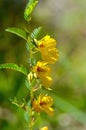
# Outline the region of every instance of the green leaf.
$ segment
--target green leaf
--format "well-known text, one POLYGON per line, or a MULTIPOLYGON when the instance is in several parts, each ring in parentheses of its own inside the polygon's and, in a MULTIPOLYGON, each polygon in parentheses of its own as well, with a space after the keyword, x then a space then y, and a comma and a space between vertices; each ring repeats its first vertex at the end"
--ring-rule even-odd
POLYGON ((37 27, 39 28, 36 28, 31 32, 30 36, 32 39, 36 39, 40 36, 42 29, 42 27, 37 27))
POLYGON ((30 90, 30 85, 31 85, 29 81, 26 79, 25 82, 26 87, 30 90))
POLYGON ((30 46, 27 42, 26 44, 26 48, 29 53, 30 51, 30 46))
POLYGON ((18 36, 26 40, 27 42, 27 36, 25 30, 24 30, 20 28, 12 27, 5 30, 8 32, 10 32, 17 35, 18 36))
POLYGON ((30 21, 31 19, 31 17, 30 16, 38 2, 38 0, 29 0, 26 6, 24 13, 24 17, 26 21, 30 21))
POLYGON ((11 63, 7 63, 5 64, 0 64, 0 69, 9 69, 17 71, 23 73, 25 75, 29 74, 28 73, 25 67, 21 65, 21 66, 16 65, 18 64, 11 63))
POLYGON ((62 110, 62 111, 67 113, 73 117, 75 119, 81 123, 86 124, 86 114, 74 106, 70 103, 59 97, 53 94, 52 96, 53 96, 55 103, 55 104, 57 108, 62 110))
POLYGON ((28 122, 30 122, 30 115, 29 117, 30 113, 27 111, 25 111, 24 114, 25 120, 28 122))

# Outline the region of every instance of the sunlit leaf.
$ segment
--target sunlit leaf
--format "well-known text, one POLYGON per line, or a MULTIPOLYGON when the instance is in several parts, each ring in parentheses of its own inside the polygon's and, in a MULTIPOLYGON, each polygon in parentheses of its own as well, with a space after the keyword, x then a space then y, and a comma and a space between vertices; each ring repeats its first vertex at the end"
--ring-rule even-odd
POLYGON ((27 36, 25 30, 24 30, 20 28, 12 27, 5 30, 8 32, 10 32, 17 35, 18 36, 26 40, 27 40, 27 36))
POLYGON ((38 0, 29 0, 26 6, 24 13, 24 17, 26 21, 28 21, 32 18, 30 16, 38 2, 38 0))
POLYGON ((9 69, 17 71, 23 73, 24 75, 28 75, 26 74, 28 73, 25 67, 21 65, 21 66, 16 65, 18 64, 11 63, 8 63, 4 64, 0 64, 0 69, 9 69))

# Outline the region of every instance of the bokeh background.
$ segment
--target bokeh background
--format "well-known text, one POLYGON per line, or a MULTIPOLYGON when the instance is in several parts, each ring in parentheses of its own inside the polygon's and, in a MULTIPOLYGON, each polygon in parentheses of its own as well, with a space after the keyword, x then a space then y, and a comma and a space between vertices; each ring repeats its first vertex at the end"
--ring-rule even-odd
MULTIPOLYGON (((57 40, 57 45, 60 54, 59 61, 52 66, 53 70, 52 75, 54 81, 52 86, 53 90, 53 94, 55 97, 55 102, 54 106, 56 113, 54 117, 49 117, 43 114, 43 118, 40 119, 39 128, 43 125, 48 125, 49 130, 86 130, 86 73, 86 0, 39 0, 39 3, 35 9, 32 15, 31 28, 29 29, 33 29, 34 27, 43 26, 45 33, 49 34, 57 40)), ((15 26, 24 28, 25 27, 29 28, 24 20, 23 15, 27 0, 0 0, 0 64, 5 63, 15 63, 19 65, 23 63, 28 69, 26 48, 25 41, 17 36, 6 32, 5 31, 6 28, 15 26)), ((13 98, 15 96, 20 102, 27 93, 27 89, 25 86, 25 76, 18 72, 13 71, 9 70, 0 70, 0 130, 27 130, 27 124, 25 120, 24 121, 23 111, 18 108, 9 101, 9 98, 13 98)))

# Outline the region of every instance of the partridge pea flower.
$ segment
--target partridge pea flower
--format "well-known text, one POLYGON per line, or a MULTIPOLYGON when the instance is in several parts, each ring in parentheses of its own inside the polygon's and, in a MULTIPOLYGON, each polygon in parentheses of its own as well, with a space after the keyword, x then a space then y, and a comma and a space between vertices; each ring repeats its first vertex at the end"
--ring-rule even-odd
POLYGON ((32 105, 35 111, 39 112, 43 111, 50 115, 53 115, 54 113, 54 111, 52 107, 51 107, 53 103, 53 100, 51 96, 47 96, 42 94, 40 94, 38 98, 33 100, 33 101, 32 105))
POLYGON ((42 59, 47 62, 52 64, 58 60, 59 55, 58 51, 56 47, 56 40, 52 38, 48 35, 46 35, 46 36, 42 38, 42 39, 38 41, 38 46, 40 53, 41 51, 42 59))
POLYGON ((38 61, 36 65, 35 67, 34 65, 33 71, 36 73, 37 77, 41 79, 42 83, 45 88, 49 88, 52 82, 52 79, 49 75, 51 70, 50 67, 47 66, 47 62, 41 61, 43 62, 39 61, 38 61))
POLYGON ((41 130, 48 130, 48 128, 49 127, 45 126, 41 128, 39 129, 41 130))

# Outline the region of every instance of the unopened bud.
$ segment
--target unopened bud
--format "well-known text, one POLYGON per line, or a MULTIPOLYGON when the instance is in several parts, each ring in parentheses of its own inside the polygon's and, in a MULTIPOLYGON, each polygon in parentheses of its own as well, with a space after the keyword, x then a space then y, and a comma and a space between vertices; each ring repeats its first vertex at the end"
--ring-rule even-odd
POLYGON ((31 71, 28 75, 28 80, 31 81, 32 81, 33 77, 33 73, 31 71))

